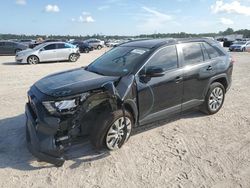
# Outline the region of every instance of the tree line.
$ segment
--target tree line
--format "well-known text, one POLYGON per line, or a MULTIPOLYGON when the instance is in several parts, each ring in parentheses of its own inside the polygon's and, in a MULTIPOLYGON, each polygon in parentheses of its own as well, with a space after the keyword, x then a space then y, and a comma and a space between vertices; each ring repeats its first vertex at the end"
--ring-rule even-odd
POLYGON ((112 35, 108 36, 97 34, 84 36, 80 35, 48 35, 38 35, 10 34, 0 34, 0 40, 4 40, 15 39, 19 40, 22 39, 32 39, 36 40, 37 38, 50 39, 62 39, 67 40, 71 39, 82 40, 90 38, 105 39, 114 39, 135 38, 179 38, 200 37, 211 37, 224 36, 234 34, 242 34, 244 38, 250 38, 250 30, 246 29, 237 30, 235 31, 231 28, 229 28, 224 31, 221 31, 217 33, 202 33, 198 34, 181 32, 177 33, 161 33, 147 34, 143 34, 135 36, 128 36, 112 35))

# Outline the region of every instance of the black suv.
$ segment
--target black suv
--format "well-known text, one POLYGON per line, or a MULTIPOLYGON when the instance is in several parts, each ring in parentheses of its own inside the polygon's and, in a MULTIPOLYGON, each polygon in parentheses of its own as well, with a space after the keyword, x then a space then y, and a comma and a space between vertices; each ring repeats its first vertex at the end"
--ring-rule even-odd
POLYGON ((143 125, 167 118, 174 114, 178 114, 190 108, 198 107, 207 114, 216 114, 223 105, 226 91, 230 88, 233 65, 233 60, 216 42, 205 39, 187 39, 175 40, 157 39, 155 40, 144 40, 125 43, 112 49, 100 57, 88 66, 50 75, 36 82, 28 92, 28 102, 26 106, 26 113, 27 119, 26 126, 28 147, 32 154, 41 160, 60 166, 65 160, 63 151, 72 144, 88 138, 97 149, 104 148, 111 150, 119 148, 127 141, 133 129, 143 125))
POLYGON ((89 45, 88 43, 80 41, 76 41, 72 43, 72 44, 77 46, 79 49, 80 53, 89 53, 90 50, 91 52, 94 48, 89 45))

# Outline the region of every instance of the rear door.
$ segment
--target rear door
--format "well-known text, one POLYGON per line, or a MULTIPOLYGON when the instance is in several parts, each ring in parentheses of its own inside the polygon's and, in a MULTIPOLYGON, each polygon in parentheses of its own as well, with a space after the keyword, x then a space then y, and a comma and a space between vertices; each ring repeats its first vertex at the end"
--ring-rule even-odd
POLYGON ((40 61, 55 61, 57 57, 56 48, 57 48, 56 43, 52 44, 49 44, 45 46, 42 50, 40 50, 38 54, 39 54, 39 57, 40 61))
POLYGON ((182 111, 199 105, 203 102, 206 92, 205 92, 208 84, 211 77, 216 74, 215 69, 217 61, 210 57, 205 46, 208 43, 202 42, 195 42, 191 43, 178 44, 178 48, 181 48, 182 52, 182 56, 180 60, 184 71, 183 80, 183 92, 182 111))
POLYGON ((182 77, 182 71, 183 70, 179 69, 177 52, 175 45, 164 47, 155 53, 148 61, 136 77, 137 86, 138 94, 139 116, 140 125, 141 125, 155 121, 155 120, 167 118, 169 115, 177 113, 181 111, 181 106, 183 86, 182 77), (158 69, 156 68, 160 68, 164 70, 163 74, 158 77, 145 77, 145 72, 152 67, 158 69))
POLYGON ((57 46, 57 51, 56 49, 57 55, 56 53, 57 57, 57 60, 68 60, 69 58, 69 56, 71 52, 71 47, 72 49, 71 45, 64 43, 58 43, 57 46))

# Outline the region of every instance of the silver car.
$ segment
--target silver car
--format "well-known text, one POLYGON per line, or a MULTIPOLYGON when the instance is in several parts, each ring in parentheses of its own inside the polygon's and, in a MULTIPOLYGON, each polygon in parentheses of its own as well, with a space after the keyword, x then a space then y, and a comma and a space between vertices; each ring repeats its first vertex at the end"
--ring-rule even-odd
POLYGON ((80 49, 75 46, 71 44, 63 42, 47 42, 49 43, 44 43, 39 45, 32 49, 28 49, 17 53, 16 56, 16 62, 34 64, 41 62, 58 61, 62 61, 67 60, 71 62, 76 62, 80 56, 79 50, 80 49))

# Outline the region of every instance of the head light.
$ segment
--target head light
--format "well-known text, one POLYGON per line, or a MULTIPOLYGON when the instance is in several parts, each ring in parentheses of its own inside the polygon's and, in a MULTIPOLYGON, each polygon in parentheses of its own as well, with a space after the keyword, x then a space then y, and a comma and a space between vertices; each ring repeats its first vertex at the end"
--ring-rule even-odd
POLYGON ((57 102, 55 102, 55 106, 59 111, 68 110, 75 108, 77 106, 76 103, 76 99, 71 99, 73 100, 65 100, 57 102))
POLYGON ((59 101, 46 101, 42 103, 47 110, 52 114, 57 113, 55 112, 63 113, 67 113, 71 114, 75 112, 77 106, 81 103, 86 100, 86 99, 89 95, 89 93, 87 91, 86 93, 80 94, 80 95, 75 97, 71 99, 67 99, 59 101))

